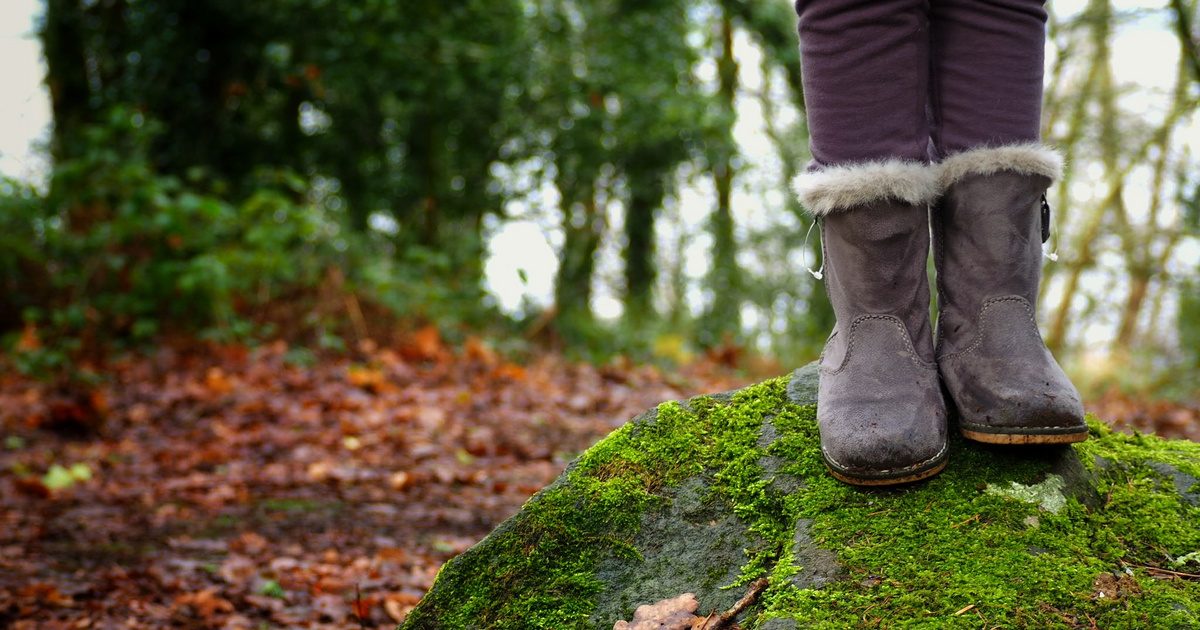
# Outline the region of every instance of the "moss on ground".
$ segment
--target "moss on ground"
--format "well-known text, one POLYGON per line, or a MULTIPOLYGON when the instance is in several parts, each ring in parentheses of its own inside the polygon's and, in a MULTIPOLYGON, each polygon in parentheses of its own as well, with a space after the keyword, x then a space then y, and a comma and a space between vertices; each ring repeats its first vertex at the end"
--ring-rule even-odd
POLYGON ((770 581, 748 626, 755 629, 772 619, 792 620, 800 627, 896 626, 913 627, 1200 627, 1200 581, 1155 579, 1150 568, 1172 568, 1172 562, 1200 550, 1200 507, 1189 504, 1162 471, 1162 463, 1193 478, 1200 477, 1200 444, 1116 434, 1093 420, 1091 440, 1074 447, 1094 477, 1099 499, 1094 510, 1069 495, 1052 512, 1020 498, 1022 492, 995 492, 994 488, 1047 488, 1047 457, 956 442, 947 472, 928 482, 900 490, 865 491, 844 485, 826 475, 818 450, 815 407, 789 403, 786 377, 759 383, 727 397, 700 397, 685 404, 665 403, 639 421, 625 425, 584 453, 559 481, 543 490, 479 545, 443 566, 431 591, 404 624, 404 628, 584 628, 604 586, 596 577, 596 567, 606 556, 638 557, 633 541, 645 513, 662 503, 661 491, 704 472, 749 528, 769 544, 751 551, 734 588, 766 574, 770 581), (818 590, 797 587, 791 579, 798 571, 792 549, 795 523, 806 518, 814 542, 837 553, 848 577, 818 590), (762 468, 764 458, 783 463, 776 472, 805 480, 801 487, 785 495, 762 468), (1123 586, 1120 597, 1099 596, 1096 583, 1114 575, 1123 586), (760 430, 769 419, 779 436, 766 446, 759 443, 760 430))

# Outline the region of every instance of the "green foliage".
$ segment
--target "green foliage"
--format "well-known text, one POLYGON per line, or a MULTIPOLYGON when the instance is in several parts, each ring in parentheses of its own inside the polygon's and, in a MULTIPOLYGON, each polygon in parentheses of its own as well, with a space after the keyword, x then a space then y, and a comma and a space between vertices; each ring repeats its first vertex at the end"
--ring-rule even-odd
POLYGON ((0 178, 0 303, 6 306, 0 309, 0 330, 10 330, 20 324, 20 314, 22 310, 40 303, 43 296, 35 284, 27 282, 27 278, 39 271, 45 261, 45 252, 38 246, 45 228, 40 221, 43 210, 43 198, 32 186, 10 179, 0 178))
POLYGON ((82 482, 90 481, 93 476, 90 467, 83 463, 76 463, 69 467, 65 467, 59 464, 53 464, 41 479, 42 484, 51 490, 60 490, 82 482))
POLYGON ((263 185, 236 205, 202 189, 203 181, 186 184, 175 177, 158 175, 146 157, 147 148, 159 132, 157 126, 122 108, 111 111, 105 123, 86 129, 88 151, 55 167, 50 195, 43 199, 23 189, 3 196, 14 231, 29 247, 8 257, 0 269, 6 285, 15 288, 0 300, 14 300, 28 322, 61 336, 89 342, 100 335, 145 340, 168 328, 187 329, 214 327, 220 334, 239 336, 247 330, 239 317, 239 302, 264 303, 293 287, 313 284, 324 267, 337 261, 331 238, 338 230, 318 206, 304 202, 303 182, 282 174, 263 175, 263 185))
MULTIPOLYGON (((485 214, 503 215, 510 202, 527 203, 552 187, 561 200, 533 212, 554 212, 563 233, 555 297, 560 337, 594 355, 642 349, 613 327, 592 321, 590 303, 602 246, 620 234, 610 224, 618 203, 623 207, 625 328, 654 326, 657 279, 655 227, 664 202, 674 195, 683 166, 729 170, 737 151, 732 139, 731 82, 717 98, 698 77, 697 68, 719 47, 713 39, 714 18, 746 28, 781 51, 790 13, 760 2, 711 4, 684 0, 640 4, 616 0, 526 0, 341 4, 309 0, 128 3, 48 0, 40 27, 56 124, 50 148, 57 163, 46 202, 28 190, 2 190, 13 245, 0 254, 0 271, 6 281, 29 276, 18 267, 70 266, 42 292, 16 286, 2 330, 20 327, 22 314, 43 329, 84 330, 107 338, 149 340, 171 325, 211 327, 222 337, 252 334, 241 314, 313 281, 331 262, 343 270, 344 281, 396 312, 437 319, 448 326, 494 313, 482 287, 485 214), (88 300, 59 300, 68 285, 88 300)), ((732 265, 736 248, 728 203, 723 204, 719 267, 732 265)), ((795 49, 781 57, 790 78, 798 76, 795 49)), ((724 293, 718 302, 736 309, 741 297, 724 293)), ((304 325, 327 329, 330 319, 322 314, 304 325)))
POLYGON ((153 141, 146 157, 159 173, 179 176, 197 167, 244 193, 256 190, 255 171, 266 166, 336 177, 354 227, 363 230, 372 211, 389 211, 403 224, 420 225, 426 245, 432 245, 439 219, 476 216, 488 208, 488 168, 517 121, 516 101, 529 66, 521 61, 528 46, 520 1, 496 2, 373 2, 344 5, 316 0, 273 0, 249 5, 228 0, 200 3, 178 0, 150 3, 88 3, 75 0, 50 0, 42 28, 52 85, 77 86, 84 98, 68 103, 62 91, 54 92, 56 112, 56 144, 86 151, 83 130, 111 107, 128 106, 169 126, 170 133, 153 141), (85 78, 82 59, 92 59, 98 72, 85 78))
MULTIPOLYGON (((30 190, 3 190, 6 245, 1 263, 5 279, 20 277, 16 266, 36 264, 40 254, 21 244, 44 242, 54 260, 98 262, 105 238, 111 246, 186 228, 184 244, 139 253, 163 261, 144 275, 104 272, 105 278, 62 280, 78 286, 117 277, 135 288, 115 309, 140 321, 105 333, 153 335, 154 319, 140 316, 157 300, 175 305, 170 315, 231 321, 228 297, 253 283, 270 288, 300 281, 306 261, 317 260, 309 246, 347 228, 361 235, 374 211, 393 215, 401 227, 393 243, 381 245, 373 234, 352 245, 344 234, 336 245, 370 262, 390 248, 396 259, 363 273, 409 308, 441 294, 428 280, 431 269, 447 280, 444 292, 476 302, 465 311, 460 299, 444 306, 447 312, 479 312, 480 216, 492 207, 489 168, 511 128, 520 79, 530 70, 521 60, 523 14, 519 2, 423 3, 372 3, 347 6, 304 0, 279 0, 251 5, 228 2, 87 3, 74 0, 48 0, 41 30, 56 121, 53 149, 58 164, 51 187, 51 205, 89 203, 88 196, 102 197, 106 234, 74 227, 43 238, 37 223, 62 210, 45 211, 30 190), (263 181, 262 172, 304 172, 324 181, 318 205, 303 200, 306 182, 263 181), (114 138, 114 126, 146 124, 141 137, 114 138), (242 241, 217 252, 234 231, 242 241), (91 243, 65 243, 85 231, 91 243), (401 279, 380 277, 402 266, 401 279), (204 190, 195 180, 223 184, 204 190), (422 291, 386 290, 400 284, 422 291), (136 213, 154 226, 134 224, 136 213), (149 134, 153 120, 164 124, 149 134)), ((32 305, 45 306, 46 296, 23 293, 17 313, 32 305)), ((70 318, 76 327, 88 304, 70 318)), ((106 261, 124 270, 131 261, 106 261)))
MULTIPOLYGON (((1190 368, 1188 378, 1194 381, 1200 380, 1200 272, 1182 279, 1179 288, 1180 301, 1178 319, 1179 346, 1184 352, 1190 368)), ((1187 194, 1181 193, 1179 199, 1183 214, 1183 227, 1186 233, 1195 236, 1200 235, 1200 183, 1195 183, 1187 194)), ((1195 387, 1191 387, 1189 391, 1195 391, 1195 387)), ((1200 385, 1200 383, 1192 383, 1189 385, 1200 385)), ((1185 184, 1181 183, 1180 188, 1184 188, 1185 184)))
POLYGON ((1180 309, 1178 319, 1178 327, 1180 339, 1180 348, 1184 349, 1189 355, 1193 368, 1200 369, 1200 282, 1194 278, 1184 282, 1180 291, 1180 309))
POLYGON ((552 185, 562 197, 557 209, 563 237, 555 286, 556 326, 565 338, 595 339, 590 303, 599 248, 610 235, 610 206, 621 201, 625 210, 624 289, 628 311, 641 318, 652 318, 652 292, 657 274, 653 260, 655 219, 664 199, 674 192, 676 171, 681 164, 700 157, 714 123, 709 112, 709 101, 692 72, 700 53, 688 40, 697 26, 689 13, 692 3, 678 0, 652 3, 564 0, 540 0, 530 3, 531 75, 523 103, 528 107, 530 128, 514 141, 515 154, 539 168, 535 186, 552 185))
POLYGON ((216 340, 253 339, 271 333, 276 322, 310 332, 318 348, 344 350, 345 315, 341 296, 356 294, 389 310, 393 316, 434 320, 447 327, 463 324, 483 325, 490 313, 480 285, 459 273, 458 261, 479 244, 459 238, 460 250, 414 246, 399 248, 381 236, 350 232, 307 181, 286 171, 259 169, 249 192, 233 197, 226 184, 195 169, 182 177, 159 174, 148 156, 154 143, 164 132, 162 125, 120 106, 79 132, 88 150, 55 165, 48 195, 14 181, 0 181, 0 224, 4 246, 0 249, 1 329, 33 331, 36 337, 22 341, 20 332, 11 333, 8 341, 21 347, 11 358, 22 372, 47 376, 69 371, 76 357, 116 344, 146 344, 163 334, 185 332, 216 340), (274 312, 282 302, 292 314, 274 312))
MULTIPOLYGON (((518 214, 553 226, 559 262, 554 292, 556 333, 591 356, 642 350, 661 316, 655 293, 667 284, 676 296, 692 296, 693 265, 659 280, 661 219, 683 183, 711 182, 709 266, 699 286, 702 306, 676 299, 667 318, 695 344, 752 343, 792 362, 816 354, 834 320, 824 289, 802 273, 797 260, 808 219, 788 216, 749 228, 738 191, 763 189, 764 182, 750 181, 732 130, 740 107, 757 104, 779 160, 779 193, 809 156, 802 112, 803 89, 793 7, 775 0, 482 0, 335 3, 324 0, 208 1, 46 0, 40 31, 55 122, 50 148, 58 166, 48 197, 54 206, 101 194, 117 237, 132 235, 120 207, 152 215, 168 200, 149 242, 182 225, 189 229, 182 248, 117 240, 120 272, 96 263, 73 286, 125 282, 120 304, 51 304, 51 282, 11 284, 36 272, 51 230, 74 238, 88 229, 42 224, 67 217, 61 207, 49 213, 35 190, 0 183, 0 274, 5 292, 0 331, 16 331, 25 312, 44 325, 79 329, 99 306, 116 309, 114 330, 91 327, 104 336, 149 339, 162 329, 163 319, 217 321, 224 337, 250 333, 236 315, 291 286, 310 286, 315 261, 334 262, 349 286, 376 296, 391 311, 438 319, 449 326, 495 314, 481 286, 488 227, 518 214), (625 320, 620 327, 592 321, 593 285, 608 282, 624 300, 625 320), (762 52, 757 88, 746 87, 733 42, 750 42, 762 52), (140 140, 112 137, 113 111, 147 127, 140 140), (623 258, 619 276, 599 260, 615 250, 623 258), (137 276, 128 265, 162 259, 137 276), (236 253, 221 251, 234 231, 236 253), (80 191, 101 176, 100 191, 80 191), (260 217, 265 213, 287 217, 273 223, 260 217)), ((1110 10, 1050 21, 1059 77, 1047 98, 1048 136, 1061 133, 1067 108, 1081 112, 1059 144, 1082 156, 1095 140, 1074 127, 1093 123, 1091 111, 1121 112, 1094 80, 1077 87, 1071 76, 1095 77, 1069 53, 1085 40, 1108 41, 1110 10)), ((1168 174, 1181 214, 1184 229, 1195 228, 1199 207, 1188 151, 1166 151, 1171 127, 1161 130, 1168 174)), ((1151 252, 1187 246, 1194 234, 1175 239, 1166 220, 1148 230, 1119 230, 1125 256, 1145 249, 1137 268, 1163 268, 1151 252)), ((1155 278, 1148 298, 1131 304, 1129 321, 1136 323, 1141 303, 1175 305, 1161 294, 1181 294, 1180 338, 1195 338, 1194 285, 1155 278)), ((1103 125, 1103 146, 1141 146, 1109 135, 1145 136, 1151 129, 1140 122, 1127 130, 1103 125)), ((80 259, 104 262, 98 240, 57 250, 92 250, 80 259)), ((1077 271, 1048 265, 1047 275, 1082 273, 1103 257, 1086 255, 1077 271)), ((1181 126, 1193 108, 1184 83, 1176 90, 1181 126)), ((326 312, 305 326, 328 329, 336 324, 326 312)), ((1115 162, 1146 163, 1151 153, 1141 150, 1115 162)), ((786 209, 800 211, 799 203, 784 192, 786 209)))
POLYGON ((281 585, 276 580, 264 580, 258 589, 259 594, 278 599, 285 599, 287 594, 281 585))

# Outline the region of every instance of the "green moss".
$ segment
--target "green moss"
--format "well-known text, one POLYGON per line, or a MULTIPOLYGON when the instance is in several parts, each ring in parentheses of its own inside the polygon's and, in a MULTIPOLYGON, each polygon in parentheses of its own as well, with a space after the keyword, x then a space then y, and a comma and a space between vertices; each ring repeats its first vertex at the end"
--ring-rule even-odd
POLYGON ((1200 509, 1188 506, 1149 465, 1159 461, 1190 472, 1200 461, 1196 444, 1166 441, 1150 436, 1123 436, 1094 423, 1092 439, 1075 447, 1086 462, 1098 455, 1121 464, 1100 475, 1096 483, 1104 504, 1091 512, 1073 498, 1050 500, 1057 512, 1040 507, 1061 485, 1057 475, 1044 475, 1046 460, 1020 451, 991 449, 956 440, 948 471, 929 482, 908 489, 870 492, 847 487, 822 474, 814 423, 815 408, 807 408, 796 425, 777 424, 788 440, 778 444, 792 462, 792 472, 806 476, 808 486, 789 497, 790 517, 812 519, 812 534, 824 547, 837 550, 851 577, 821 590, 802 590, 785 582, 789 567, 776 567, 761 619, 780 617, 794 619, 803 627, 842 627, 869 625, 942 628, 991 626, 1046 627, 1088 627, 1093 619, 1100 628, 1193 627, 1200 623, 1200 585, 1194 582, 1153 580, 1143 566, 1160 566, 1200 545, 1200 509), (1123 570, 1130 567, 1141 593, 1119 602, 1094 598, 1094 581, 1102 572, 1123 570))
MULTIPOLYGON (((728 402, 705 396, 683 404, 667 402, 641 421, 627 424, 585 452, 560 481, 531 498, 522 511, 470 551, 444 565, 431 592, 406 621, 405 627, 510 627, 555 628, 586 627, 600 585, 593 576, 597 564, 609 554, 637 555, 631 545, 645 511, 661 502, 661 490, 709 470, 713 489, 732 498, 739 516, 768 541, 784 530, 780 512, 765 496, 756 443, 763 419, 780 411, 786 380, 776 379, 741 391, 728 402)), ((745 574, 750 578, 772 563, 775 547, 757 552, 745 574)))
POLYGON ((792 405, 786 397, 786 377, 754 385, 727 398, 698 398, 685 405, 665 402, 653 413, 618 430, 584 453, 560 480, 531 499, 522 511, 479 544, 442 567, 432 590, 404 624, 407 628, 461 627, 584 628, 604 586, 596 579, 596 567, 606 556, 639 557, 632 545, 645 512, 662 504, 665 490, 701 473, 763 544, 746 552, 749 559, 734 587, 766 574, 771 584, 761 598, 751 628, 770 618, 794 619, 801 627, 895 626, 916 627, 1089 627, 1193 627, 1200 624, 1200 582, 1153 580, 1145 567, 1161 567, 1200 548, 1200 508, 1187 504, 1155 465, 1166 464, 1188 475, 1200 476, 1200 445, 1116 434, 1093 422, 1092 439, 1075 447, 1097 478, 1101 506, 1091 511, 1071 496, 1056 494, 1052 512, 1039 506, 1049 495, 1027 491, 1057 483, 1046 473, 1048 458, 1010 449, 989 449, 956 440, 948 471, 926 483, 900 490, 866 491, 839 483, 826 474, 819 452, 814 407, 792 405), (796 522, 807 518, 812 539, 837 554, 849 577, 819 590, 798 588, 791 580, 799 570, 791 548, 796 522), (1140 592, 1117 601, 1094 597, 1094 581, 1100 573, 1130 570, 1140 592), (783 463, 775 473, 797 476, 805 483, 790 494, 778 491, 761 464, 766 457, 783 463), (779 436, 767 446, 759 444, 763 423, 769 419, 779 436))
POLYGON ((1114 431, 1094 417, 1088 417, 1093 439, 1076 446, 1087 463, 1094 465, 1097 457, 1113 462, 1128 463, 1139 463, 1156 462, 1169 465, 1193 477, 1200 478, 1200 443, 1181 440, 1165 440, 1152 435, 1137 433, 1125 434, 1114 431))

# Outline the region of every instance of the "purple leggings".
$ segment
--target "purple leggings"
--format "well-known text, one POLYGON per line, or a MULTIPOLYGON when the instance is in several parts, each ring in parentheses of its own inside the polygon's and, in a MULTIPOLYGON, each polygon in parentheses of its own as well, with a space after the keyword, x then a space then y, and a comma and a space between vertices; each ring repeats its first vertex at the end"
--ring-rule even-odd
POLYGON ((947 156, 970 149, 1038 141, 1040 128, 1046 13, 1042 0, 796 0, 806 106, 813 160, 809 168, 893 158, 923 162, 936 162, 947 156))

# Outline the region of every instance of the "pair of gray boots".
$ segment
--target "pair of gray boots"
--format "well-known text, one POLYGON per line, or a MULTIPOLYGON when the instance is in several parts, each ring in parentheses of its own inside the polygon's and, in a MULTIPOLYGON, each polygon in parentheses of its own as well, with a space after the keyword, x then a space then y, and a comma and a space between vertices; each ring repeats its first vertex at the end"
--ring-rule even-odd
POLYGON ((1079 394, 1043 343, 1035 317, 1046 217, 1045 191, 1061 171, 1061 158, 1040 144, 971 150, 934 165, 887 162, 833 168, 803 175, 796 184, 802 200, 820 217, 827 290, 838 321, 821 355, 817 414, 824 460, 834 477, 855 485, 888 485, 912 482, 938 474, 948 463, 948 421, 953 410, 959 431, 968 439, 995 444, 1061 444, 1085 440, 1088 431, 1079 394), (939 309, 936 336, 930 325, 927 259, 932 231, 939 309))

